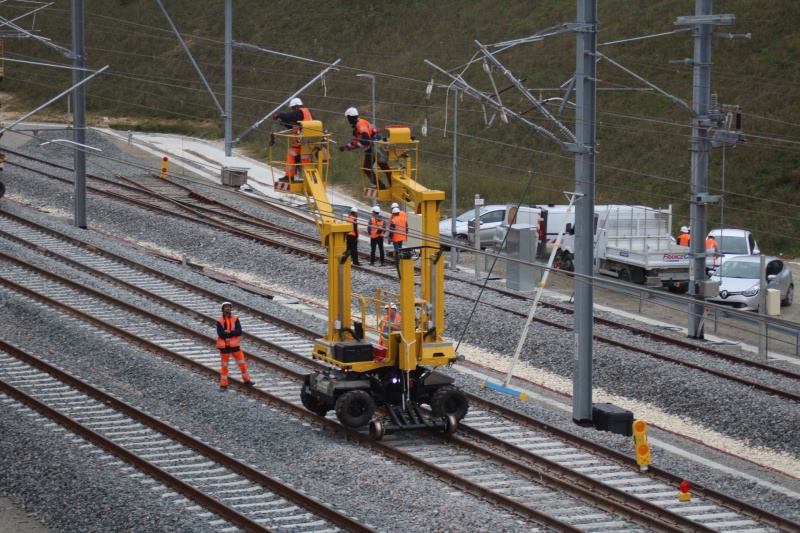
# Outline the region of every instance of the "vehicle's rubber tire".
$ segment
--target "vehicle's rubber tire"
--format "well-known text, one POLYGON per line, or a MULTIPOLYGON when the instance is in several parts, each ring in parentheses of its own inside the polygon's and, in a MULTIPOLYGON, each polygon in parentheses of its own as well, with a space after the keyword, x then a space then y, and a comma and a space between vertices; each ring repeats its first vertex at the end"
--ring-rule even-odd
POLYGON ((370 436, 373 440, 380 441, 383 437, 385 433, 385 428, 383 424, 380 419, 374 419, 370 421, 369 428, 369 432, 370 436))
POLYGON ((320 416, 325 416, 331 407, 325 404, 321 404, 317 399, 312 396, 308 394, 303 390, 301 390, 301 402, 304 407, 311 412, 320 416))
POLYGON ((354 428, 359 428, 369 423, 375 411, 375 404, 373 399, 366 391, 360 390, 355 390, 343 394, 339 397, 336 403, 336 415, 340 422, 347 427, 354 428))
POLYGON ((469 402, 465 393, 460 389, 452 385, 445 385, 438 389, 431 398, 430 404, 431 410, 434 416, 442 417, 446 415, 452 415, 457 421, 461 421, 467 413, 469 408, 469 402))
POLYGON ((787 307, 792 305, 793 301, 793 297, 794 291, 793 284, 790 284, 786 297, 782 300, 781 301, 781 306, 783 307, 787 307))
POLYGON ((454 434, 458 426, 458 422, 454 416, 449 414, 447 414, 443 417, 445 421, 445 426, 443 430, 444 433, 449 436, 454 434))
POLYGON ((455 240, 458 245, 463 246, 467 246, 469 242, 468 237, 469 236, 462 234, 460 234, 456 236, 455 240))
POLYGON ((569 252, 563 252, 562 256, 561 263, 562 264, 561 269, 567 272, 574 272, 574 265, 573 258, 569 252))
POLYGON ((632 282, 632 278, 630 270, 628 268, 624 268, 619 271, 619 279, 624 282, 630 283, 632 282))

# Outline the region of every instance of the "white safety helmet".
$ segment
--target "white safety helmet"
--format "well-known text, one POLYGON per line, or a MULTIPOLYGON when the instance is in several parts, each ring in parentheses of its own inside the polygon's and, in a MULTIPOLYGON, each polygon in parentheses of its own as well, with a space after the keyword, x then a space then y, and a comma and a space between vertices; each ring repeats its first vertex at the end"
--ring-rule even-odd
POLYGON ((356 213, 358 212, 358 208, 354 206, 350 208, 350 212, 352 213, 356 213))
POLYGON ((226 301, 222 303, 222 309, 224 310, 225 307, 228 306, 232 307, 232 304, 229 302, 226 301))
POLYGON ((289 106, 292 107, 298 106, 302 106, 303 104, 302 100, 299 98, 295 97, 289 102, 289 106))
POLYGON ((348 117, 355 117, 359 116, 358 110, 354 107, 349 107, 345 112, 345 116, 348 117))
POLYGON ((399 204, 395 202, 396 203, 392 203, 391 206, 392 209, 397 208, 399 209, 399 204))
POLYGON ((380 213, 380 207, 376 205, 377 206, 373 206, 372 211, 372 212, 377 214, 380 213))
POLYGON ((393 208, 392 209, 392 214, 399 214, 400 210, 399 208, 395 207, 393 208))
POLYGON ((686 226, 682 226, 680 230, 681 233, 688 233, 689 231, 688 227, 686 226))
POLYGON ((390 303, 392 304, 389 304, 389 308, 391 309, 395 309, 396 311, 396 307, 394 303, 390 303))

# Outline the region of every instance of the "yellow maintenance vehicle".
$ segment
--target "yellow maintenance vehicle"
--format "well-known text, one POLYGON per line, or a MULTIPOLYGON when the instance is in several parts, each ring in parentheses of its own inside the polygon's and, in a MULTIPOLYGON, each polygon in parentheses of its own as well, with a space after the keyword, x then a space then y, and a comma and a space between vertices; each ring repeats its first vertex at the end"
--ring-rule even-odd
POLYGON ((346 234, 354 228, 337 215, 327 195, 327 173, 330 160, 330 137, 319 120, 299 121, 301 128, 273 134, 270 144, 270 161, 274 166, 283 164, 282 145, 300 147, 294 180, 275 181, 275 191, 305 196, 328 253, 328 323, 326 335, 315 342, 312 357, 330 364, 332 369, 307 375, 301 391, 302 404, 309 410, 321 416, 334 409, 342 425, 357 429, 368 424, 371 436, 379 440, 384 434, 404 430, 432 428, 451 434, 469 408, 467 395, 453 384, 454 379, 433 369, 440 366, 455 364, 459 359, 452 343, 443 340, 444 322, 444 261, 438 239, 439 207, 445 198, 444 192, 429 190, 417 182, 418 145, 407 126, 388 127, 388 139, 373 140, 381 162, 389 165, 383 176, 390 184, 386 189, 376 189, 372 183, 365 190, 365 196, 380 201, 402 203, 421 219, 420 246, 401 250, 396 258, 400 292, 396 294, 379 289, 374 296, 353 293, 351 283, 351 257, 346 245, 346 234), (369 332, 381 334, 382 308, 396 302, 402 317, 398 331, 392 331, 380 347, 366 339, 369 332), (418 296, 415 283, 415 258, 419 260, 421 284, 418 296), (377 405, 389 413, 387 418, 373 418, 377 405), (423 404, 430 405, 431 415, 425 415, 419 408, 423 404))

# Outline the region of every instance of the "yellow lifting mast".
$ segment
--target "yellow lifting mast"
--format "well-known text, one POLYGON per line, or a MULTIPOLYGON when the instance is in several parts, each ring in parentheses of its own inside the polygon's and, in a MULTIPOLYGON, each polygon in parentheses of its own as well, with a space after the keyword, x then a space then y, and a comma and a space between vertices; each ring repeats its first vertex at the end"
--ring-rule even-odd
MULTIPOLYGON (((419 252, 421 275, 421 299, 414 299, 414 283, 403 284, 408 280, 413 280, 414 270, 412 255, 407 254, 398 258, 401 286, 399 298, 402 315, 412 316, 411 310, 422 316, 416 322, 408 321, 401 322, 400 353, 408 352, 414 355, 407 362, 400 358, 400 369, 413 371, 417 365, 436 366, 455 363, 457 357, 452 343, 443 340, 444 326, 444 262, 439 240, 440 205, 445 199, 445 192, 429 189, 418 183, 418 141, 411 134, 410 128, 403 126, 390 126, 385 130, 389 134, 385 140, 375 141, 374 151, 378 161, 388 164, 390 171, 374 169, 390 185, 382 189, 372 184, 365 186, 364 196, 380 201, 403 203, 414 214, 419 215, 420 226, 412 231, 421 242, 414 250, 419 252)), ((390 343, 390 355, 394 344, 390 343)))
POLYGON ((335 213, 327 194, 327 175, 330 158, 329 137, 320 121, 299 121, 300 128, 274 134, 270 146, 270 163, 279 165, 283 162, 273 156, 274 137, 282 138, 298 152, 293 179, 275 182, 275 191, 305 196, 328 253, 328 326, 325 336, 315 342, 312 357, 332 365, 334 370, 307 375, 301 394, 303 406, 322 416, 334 408, 342 424, 355 428, 369 424, 372 436, 379 439, 387 432, 411 429, 432 428, 451 433, 469 409, 466 395, 453 385, 453 378, 427 368, 453 364, 458 360, 452 343, 442 340, 444 325, 444 275, 442 255, 438 240, 439 205, 445 198, 443 192, 430 190, 417 183, 418 144, 407 127, 390 127, 390 140, 376 142, 391 168, 389 189, 366 191, 367 196, 380 200, 401 202, 421 216, 421 246, 402 251, 398 259, 399 293, 391 298, 398 303, 403 317, 399 331, 390 333, 384 352, 366 339, 366 331, 381 333, 379 318, 388 293, 380 290, 375 297, 353 294, 351 282, 351 259, 346 244, 346 236, 353 226, 335 213), (422 273, 420 299, 415 296, 414 253, 419 255, 422 273), (388 409, 390 420, 371 419, 377 405, 388 409), (421 403, 430 404, 433 417, 424 417, 417 407, 421 403), (362 307, 359 321, 352 318, 353 305, 362 307), (376 316, 374 327, 368 325, 370 313, 376 316))

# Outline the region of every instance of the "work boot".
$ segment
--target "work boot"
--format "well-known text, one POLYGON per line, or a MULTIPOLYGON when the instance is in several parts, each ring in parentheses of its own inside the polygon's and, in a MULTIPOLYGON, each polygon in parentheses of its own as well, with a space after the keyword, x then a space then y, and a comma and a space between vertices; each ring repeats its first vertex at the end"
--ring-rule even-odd
POLYGON ((247 381, 243 383, 246 387, 251 388, 254 386, 254 382, 252 379, 247 381))
POLYGON ((295 183, 301 183, 304 181, 303 178, 299 177, 294 177, 293 179, 292 177, 292 182, 295 183))
POLYGON ((290 181, 290 177, 288 176, 284 176, 277 181, 282 182, 288 182, 290 181))

